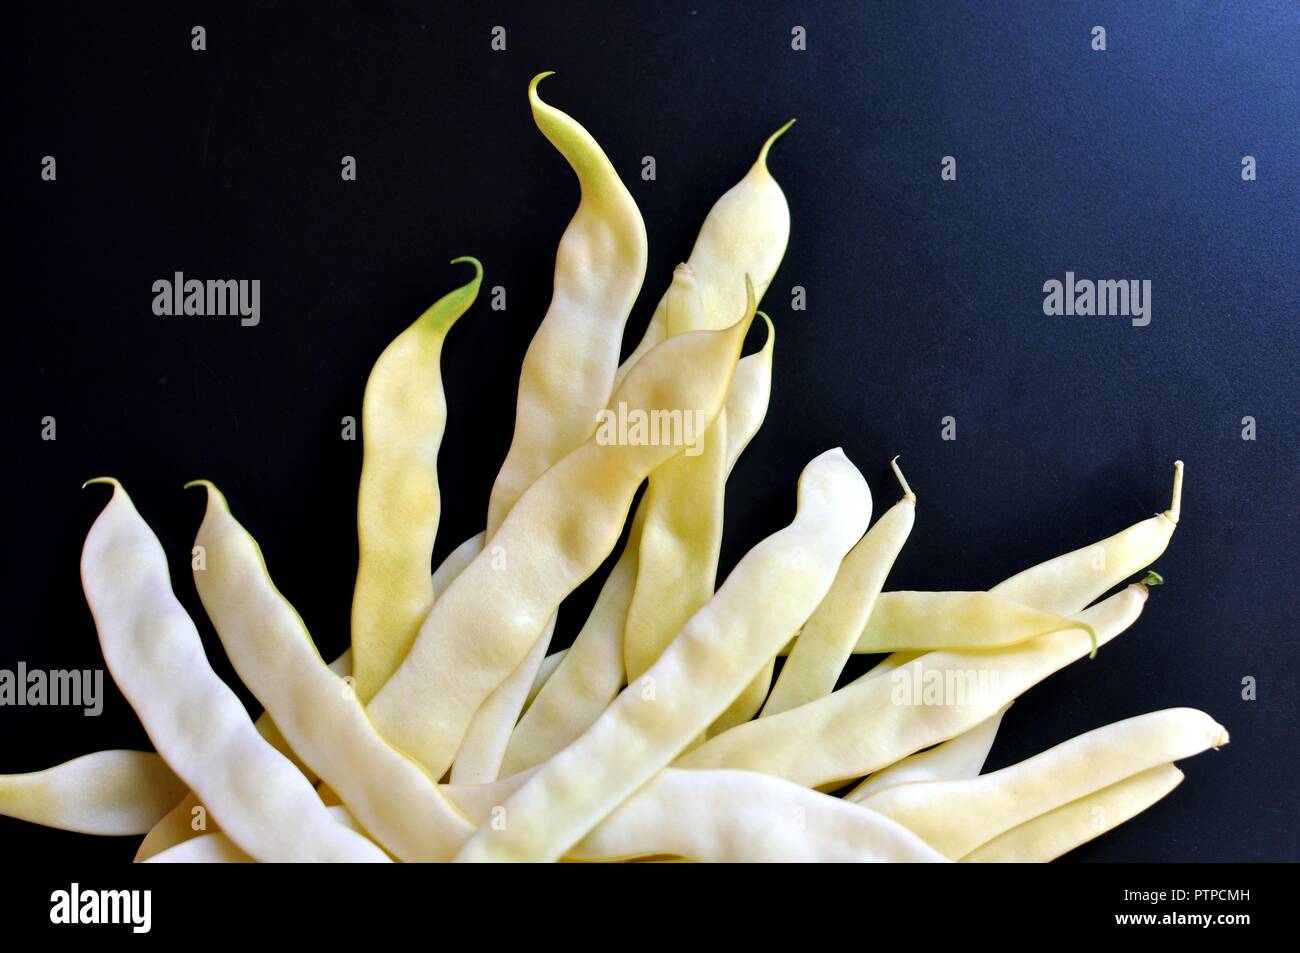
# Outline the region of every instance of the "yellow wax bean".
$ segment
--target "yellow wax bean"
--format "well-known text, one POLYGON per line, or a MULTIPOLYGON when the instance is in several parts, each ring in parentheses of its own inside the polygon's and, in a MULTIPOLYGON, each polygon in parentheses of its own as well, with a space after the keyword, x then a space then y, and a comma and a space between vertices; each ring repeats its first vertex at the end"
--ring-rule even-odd
POLYGON ((0 814, 63 830, 104 835, 128 835, 145 833, 163 818, 186 788, 157 753, 117 749, 91 753, 50 768, 30 773, 0 776, 0 814))
MULTIPOLYGON (((1006 647, 1046 634, 1067 629, 1089 630, 1084 623, 1045 612, 984 592, 946 592, 897 591, 889 593, 891 598, 879 601, 857 640, 857 650, 868 654, 892 651, 961 650, 1006 647)), ((791 658, 798 652, 802 636, 796 643, 791 658)))
POLYGON ((894 818, 952 860, 960 859, 991 839, 1038 816, 1156 766, 1179 760, 1227 743, 1227 732, 1209 716, 1195 709, 1173 708, 1131 718, 1088 732, 1019 763, 979 777, 957 780, 916 782, 885 789, 860 800, 858 804, 894 818))
MULTIPOLYGON (((762 351, 743 359, 738 366, 725 409, 727 416, 727 471, 728 479, 738 459, 762 425, 770 402, 772 364, 775 329, 767 315, 760 311, 759 315, 767 325, 768 336, 762 351)), ((712 734, 748 720, 758 713, 771 687, 775 658, 766 664, 745 689, 709 729, 708 734, 712 734)))
POLYGON ((1111 588, 1150 565, 1164 552, 1178 522, 1180 513, 1184 465, 1178 460, 1174 465, 1174 483, 1170 508, 1121 532, 1094 544, 1065 554, 1025 570, 993 587, 990 592, 998 596, 1058 615, 1071 615, 1077 613, 1111 588))
POLYGON ((772 687, 772 678, 775 668, 775 658, 768 660, 742 692, 710 726, 705 736, 696 740, 701 744, 706 739, 750 720, 762 709, 772 687))
MULTIPOLYGON (((718 200, 706 217, 687 262, 697 277, 706 316, 724 326, 745 304, 737 276, 749 275, 753 283, 756 300, 761 300, 782 260, 789 236, 790 221, 788 204, 782 191, 767 169, 767 156, 772 145, 793 123, 792 119, 770 136, 763 145, 756 161, 741 181, 718 200)), ((633 352, 620 366, 616 382, 622 379, 641 357, 667 337, 667 296, 666 292, 651 318, 643 337, 633 352)))
MULTIPOLYGON (((1168 510, 1094 544, 1059 556, 1016 574, 989 590, 990 594, 1056 615, 1071 616, 1078 613, 1111 588, 1154 562, 1166 548, 1179 519, 1184 465, 1180 460, 1175 465, 1172 501, 1168 510)), ((883 619, 892 600, 908 597, 885 591, 876 602, 883 619)), ((880 651, 866 638, 860 640, 854 651, 860 653, 880 651)))
POLYGON ((533 685, 530 689, 525 704, 525 712, 532 703, 568 653, 568 649, 562 649, 546 656, 540 665, 533 685))
POLYGON ((684 771, 668 769, 661 772, 567 854, 569 860, 627 859, 672 854, 698 862, 942 862, 945 858, 903 827, 873 812, 768 775, 738 771, 684 771))
POLYGON ((629 686, 587 732, 544 764, 504 805, 505 825, 481 827, 458 856, 460 860, 555 860, 658 771, 720 715, 764 663, 812 611, 828 589, 841 559, 866 529, 870 497, 864 479, 839 449, 814 458, 800 477, 797 514, 791 524, 760 543, 743 558, 711 601, 697 612, 636 685, 629 686))
POLYGON ((858 802, 879 791, 902 784, 918 781, 951 780, 978 776, 982 770, 1002 719, 1010 705, 1008 704, 985 721, 947 741, 926 750, 915 753, 873 774, 846 795, 845 800, 858 802))
POLYGON ((473 258, 454 259, 474 266, 474 279, 437 301, 387 347, 375 364, 367 382, 362 407, 363 462, 357 508, 359 559, 352 609, 353 668, 359 697, 368 701, 400 663, 434 601, 429 567, 441 511, 436 459, 445 429, 447 413, 440 369, 442 345, 450 328, 475 300, 482 280, 482 266, 473 258))
POLYGON ((241 849, 226 835, 218 830, 189 838, 145 858, 140 862, 156 864, 176 864, 199 863, 209 864, 228 863, 256 863, 255 859, 241 849))
POLYGON ((891 463, 904 490, 904 497, 881 517, 845 559, 827 596, 804 626, 763 709, 762 716, 771 716, 830 694, 870 616, 886 577, 914 524, 916 499, 897 465, 897 458, 891 463))
POLYGON ((1154 767, 1036 817, 992 839, 962 858, 962 862, 981 863, 1044 863, 1053 860, 1129 820, 1171 792, 1183 779, 1183 774, 1171 763, 1154 767))
POLYGON ((434 572, 431 578, 435 598, 439 597, 450 584, 483 549, 485 542, 485 533, 479 533, 463 542, 447 556, 434 572))
POLYGON ((342 800, 364 828, 401 860, 446 860, 473 828, 471 824, 439 791, 434 781, 417 763, 389 746, 374 728, 354 692, 331 671, 320 656, 297 613, 274 586, 257 543, 233 517, 222 494, 207 482, 208 506, 195 543, 207 552, 206 567, 194 573, 201 599, 239 676, 269 711, 295 751, 342 800))
MULTIPOLYGON (((527 350, 519 383, 514 438, 491 492, 486 531, 490 539, 521 495, 543 472, 587 440, 596 429, 598 417, 613 389, 625 323, 645 276, 648 240, 638 208, 599 145, 578 122, 540 100, 536 90, 545 72, 532 80, 529 93, 535 123, 573 168, 581 187, 581 202, 558 247, 551 305, 527 350)), ((550 642, 556 620, 553 616, 513 673, 484 701, 466 732, 452 768, 453 781, 482 784, 497 778, 511 735, 550 642)), ((742 310, 739 304, 727 317, 728 326, 742 310)))
POLYGON ((385 736, 438 777, 449 767, 473 716, 484 701, 522 661, 563 599, 598 567, 617 541, 637 486, 651 471, 682 448, 649 439, 650 410, 697 414, 708 422, 721 410, 744 336, 754 316, 752 306, 734 326, 719 332, 694 332, 669 339, 649 353, 612 396, 608 417, 594 436, 547 471, 517 502, 487 547, 448 588, 430 614, 401 667, 370 703, 370 713, 385 736), (498 569, 496 549, 505 565, 498 569))
MULTIPOLYGON (((727 424, 725 408, 704 433, 695 435, 693 445, 652 472, 641 506, 645 508, 636 581, 624 631, 624 660, 629 684, 649 668, 689 618, 713 595, 721 543, 727 456, 727 424)), ((667 297, 666 324, 668 337, 706 327, 702 296, 690 266, 678 265, 667 297)))
POLYGON ((583 626, 553 677, 546 683, 513 732, 500 773, 505 778, 543 762, 582 734, 603 713, 623 685, 624 665, 622 653, 624 626, 637 575, 639 543, 645 508, 639 504, 624 549, 608 575, 583 626))
POLYGON ((259 859, 277 861, 386 861, 388 857, 366 840, 332 821, 309 782, 257 732, 238 698, 208 665, 197 630, 172 591, 164 551, 117 481, 101 480, 114 486, 113 496, 88 533, 81 562, 83 584, 111 675, 136 712, 158 753, 206 804, 232 840, 259 859))
MULTIPOLYGON (((629 860, 674 853, 699 862, 765 861, 770 862, 847 861, 942 861, 943 857, 910 832, 867 810, 845 810, 847 803, 763 774, 728 771, 681 771, 669 768, 660 772, 565 855, 568 860, 597 861, 629 860)), ((442 788, 479 826, 511 819, 501 806, 537 772, 535 768, 494 784, 464 787, 446 786, 442 788)))
MULTIPOLYGON (((579 736, 597 719, 624 684, 625 668, 622 655, 624 626, 638 571, 640 530, 645 511, 643 504, 638 506, 625 548, 610 573, 587 620, 555 674, 514 730, 501 773, 506 777, 545 760, 579 736)), ((739 360, 723 409, 727 416, 727 474, 763 423, 769 402, 775 335, 773 324, 765 314, 757 312, 767 326, 768 335, 762 350, 739 360)), ((764 695, 771 675, 762 687, 764 695)))
MULTIPOLYGON (((685 768, 738 768, 774 774, 813 788, 862 777, 896 762, 910 754, 967 731, 1044 678, 1090 652, 1090 640, 1086 632, 1070 628, 999 650, 927 653, 874 678, 872 672, 828 696, 783 713, 744 724, 714 738, 680 758, 674 766, 685 768)), ((1146 601, 1147 588, 1137 583, 1080 614, 1078 619, 1092 627, 1102 645, 1136 621, 1146 601)))
MULTIPOLYGON (((209 832, 187 840, 149 857, 145 862, 152 863, 254 863, 255 859, 243 851, 227 836, 220 832, 209 832)), ((346 809, 341 807, 328 808, 330 814, 342 826, 364 836, 363 832, 346 809)))
POLYGON ((540 634, 520 663, 486 699, 474 715, 467 729, 450 771, 450 781, 459 784, 485 784, 497 780, 514 729, 521 715, 529 692, 536 681, 539 668, 548 651, 558 617, 558 611, 548 619, 540 634))
POLYGON ((216 826, 193 793, 189 792, 149 830, 137 850, 133 862, 139 863, 175 845, 204 833, 210 827, 216 826), (195 829, 196 822, 201 823, 202 827, 195 829), (201 813, 195 813, 197 807, 201 813))
MULTIPOLYGON (((542 473, 589 438, 597 427, 597 417, 613 391, 624 326, 644 279, 647 255, 646 231, 638 208, 596 140, 571 117, 540 100, 538 83, 552 73, 541 73, 530 82, 529 96, 534 122, 575 172, 582 192, 578 208, 562 237, 557 252, 551 304, 526 353, 519 383, 514 438, 491 492, 486 536, 491 539, 517 501, 542 473)), ((745 307, 743 297, 728 314, 726 324, 730 326, 745 307)), ((742 271, 731 276, 743 294, 742 271)))
POLYGON ((770 402, 775 336, 775 328, 770 318, 761 310, 755 314, 762 319, 767 329, 767 337, 761 350, 740 360, 731 384, 724 407, 728 423, 727 432, 727 475, 731 474, 739 458, 757 433, 765 418, 770 402))

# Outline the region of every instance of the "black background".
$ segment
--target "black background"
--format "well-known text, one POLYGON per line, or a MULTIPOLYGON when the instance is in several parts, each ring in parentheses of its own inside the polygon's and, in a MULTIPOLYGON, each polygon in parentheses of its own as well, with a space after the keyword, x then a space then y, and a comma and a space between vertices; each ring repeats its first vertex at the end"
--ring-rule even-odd
MULTIPOLYGON (((573 175, 533 126, 524 92, 533 73, 554 68, 544 94, 594 133, 640 203, 652 244, 645 292, 629 323, 630 348, 713 201, 745 173, 764 137, 792 115, 800 120, 771 155, 793 213, 789 251, 764 305, 778 326, 772 411, 729 483, 723 569, 792 515, 796 474, 813 454, 841 444, 870 480, 880 513, 897 497, 887 460, 898 452, 920 499, 917 524, 889 588, 981 589, 1030 564, 1114 532, 1167 506, 1172 460, 1187 461, 1183 523, 1158 567, 1167 579, 1132 632, 1029 692, 1009 712, 989 764, 997 768, 1109 721, 1177 704, 1204 708, 1232 731, 1232 745, 1184 763, 1188 781, 1144 816, 1071 855, 1082 861, 1292 860, 1300 858, 1297 791, 1296 387, 1300 165, 1300 6, 1278 3, 573 4, 44 5, 7 26, 5 219, 11 242, 6 290, 4 497, 9 514, 0 667, 83 668, 102 665, 76 572, 81 542, 107 494, 78 484, 104 472, 121 478, 169 551, 178 594, 201 621, 187 560, 204 501, 181 483, 211 477, 261 542, 278 585, 297 606, 327 657, 345 645, 356 549, 353 519, 361 443, 340 440, 340 418, 357 414, 370 362, 426 305, 465 278, 447 259, 473 253, 508 294, 508 311, 491 312, 485 295, 452 333, 443 359, 450 418, 440 460, 445 509, 435 560, 482 527, 489 487, 509 442, 519 361, 547 305, 556 243, 578 199, 573 175), (151 283, 173 273, 262 280, 262 322, 153 316, 151 283), (1154 320, 1145 328, 1116 317, 1044 317, 1041 285, 1069 269, 1081 277, 1151 279, 1154 320), (341 156, 357 156, 358 181, 340 181, 341 156), (1257 156, 1259 181, 1241 181, 1240 158, 1257 156), (42 155, 57 157, 58 181, 40 181, 42 155), (808 311, 790 312, 790 288, 807 288, 808 311), (939 180, 943 155, 957 157, 958 181, 939 180), (1092 25, 1106 26, 1109 50, 1090 50, 1092 25), (207 52, 190 50, 192 25, 207 28, 207 52), (507 26, 507 52, 489 49, 495 24, 507 26), (956 417, 958 440, 940 440, 941 417, 956 417), (807 28, 807 51, 790 50, 792 26, 807 28), (642 156, 656 157, 657 181, 639 179, 642 156), (1241 700, 1242 677, 1258 679, 1258 701, 1241 700), (40 440, 43 416, 57 418, 57 441, 40 440), (1257 418, 1258 440, 1240 439, 1245 415, 1257 418)), ((0 771, 33 770, 97 748, 148 744, 131 711, 110 683, 103 717, 50 708, 0 710, 0 771)), ((138 839, 96 839, 0 820, 10 858, 130 859, 138 839)), ((595 590, 588 584, 562 614, 557 645, 571 639, 595 590)), ((207 622, 199 621, 218 670, 234 680, 207 622)))

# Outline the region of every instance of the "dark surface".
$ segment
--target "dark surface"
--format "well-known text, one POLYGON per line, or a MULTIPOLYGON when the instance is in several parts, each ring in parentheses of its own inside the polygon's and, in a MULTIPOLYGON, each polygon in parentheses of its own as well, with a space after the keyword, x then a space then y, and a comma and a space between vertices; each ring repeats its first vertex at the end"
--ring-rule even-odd
MULTIPOLYGON (((204 501, 180 485, 198 476, 216 480, 263 546, 273 574, 328 656, 345 645, 356 548, 353 518, 361 445, 340 440, 340 417, 357 413, 370 362, 426 305, 465 278, 447 259, 473 253, 510 296, 503 314, 480 302, 452 333, 443 361, 451 415, 441 459, 445 511, 436 559, 482 526, 490 483, 509 443, 519 360, 548 302, 556 243, 577 201, 574 178, 531 123, 524 90, 535 71, 557 69, 545 93, 597 136, 641 205, 652 244, 646 290, 628 325, 634 341, 712 202, 744 173, 764 138, 791 115, 800 120, 770 162, 793 210, 789 252, 764 304, 778 325, 773 410, 730 483, 723 569, 793 513, 795 476, 811 455, 840 444, 870 479, 879 513, 897 496, 886 462, 898 452, 920 499, 918 524, 889 588, 983 589, 1023 567, 1114 532, 1168 505, 1171 461, 1188 462, 1183 524, 1158 567, 1167 579, 1131 633, 1028 693, 1009 712, 989 765, 996 768, 1109 721, 1176 704, 1204 708, 1231 730, 1232 745, 1185 762, 1186 783, 1144 816, 1072 855, 1081 861, 1300 859, 1297 805, 1297 296, 1300 207, 1300 6, 1274 3, 768 5, 521 5, 493 11, 432 4, 264 5, 256 10, 100 5, 10 23, 6 202, 11 244, 4 408, 8 529, 0 667, 98 668, 101 656, 77 578, 81 540, 108 493, 78 484, 103 472, 121 477, 169 551, 177 591, 199 621, 219 672, 231 674, 189 581, 188 554, 204 501), (172 274, 262 279, 262 322, 153 316, 151 283, 172 274), (1084 278, 1150 278, 1155 308, 1148 328, 1114 317, 1044 317, 1041 285, 1071 269, 1084 278), (40 156, 57 156, 58 182, 39 181, 40 156), (339 181, 342 155, 358 157, 359 181, 339 181), (508 27, 508 52, 489 50, 492 25, 508 27), (1089 50, 1092 25, 1107 27, 1109 51, 1089 50), (208 52, 190 51, 194 23, 208 28, 208 52), (940 181, 941 156, 957 157, 958 181, 940 181), (1258 157, 1259 181, 1240 180, 1244 154, 1258 157), (656 156, 658 181, 640 181, 640 158, 656 156), (807 52, 790 50, 792 25, 808 28, 807 52), (790 312, 793 285, 807 288, 808 311, 790 312), (42 416, 57 418, 58 441, 40 440, 42 416), (1242 677, 1258 679, 1258 701, 1241 700, 1242 677), (939 439, 945 415, 957 418, 958 440, 939 439), (1240 439, 1245 415, 1258 419, 1258 440, 1240 439)), ((148 744, 130 709, 111 686, 101 718, 53 708, 0 708, 0 770, 33 770, 97 748, 148 744)), ((137 839, 96 839, 0 820, 8 856, 129 860, 137 839)), ((570 640, 594 592, 589 584, 562 617, 559 642, 570 640)))

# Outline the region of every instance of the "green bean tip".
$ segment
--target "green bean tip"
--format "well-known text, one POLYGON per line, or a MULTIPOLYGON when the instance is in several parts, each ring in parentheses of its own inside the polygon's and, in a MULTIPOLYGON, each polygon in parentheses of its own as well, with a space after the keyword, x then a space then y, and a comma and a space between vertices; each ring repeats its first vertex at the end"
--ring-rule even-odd
POLYGON ((792 118, 769 136, 762 147, 756 164, 766 167, 767 157, 771 147, 783 134, 789 130, 796 120, 792 118))
POLYGON ((1146 574, 1141 581, 1141 584, 1145 586, 1156 586, 1164 584, 1164 579, 1159 573, 1153 570, 1148 570, 1146 574))
POLYGON ((483 267, 480 261, 476 258, 472 256, 461 256, 451 260, 449 264, 469 263, 476 269, 476 280, 481 280, 483 273, 483 267))
POLYGON ((86 481, 82 485, 82 490, 93 484, 100 484, 109 485, 113 487, 115 491, 122 489, 121 484, 116 478, 108 476, 103 476, 92 478, 86 481))
POLYGON ((555 71, 551 70, 539 72, 530 82, 529 87, 529 93, 530 97, 534 97, 538 86, 542 80, 550 76, 554 75, 555 71))

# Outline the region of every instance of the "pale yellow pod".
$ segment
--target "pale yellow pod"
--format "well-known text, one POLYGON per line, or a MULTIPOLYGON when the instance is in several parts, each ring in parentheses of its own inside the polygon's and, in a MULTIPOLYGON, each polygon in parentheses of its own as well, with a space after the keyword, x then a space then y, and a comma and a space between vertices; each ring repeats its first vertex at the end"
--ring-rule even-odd
POLYGON ((164 817, 187 788, 156 753, 116 749, 90 753, 41 771, 0 776, 0 814, 45 826, 90 834, 109 835, 144 834, 164 817))
POLYGON ((645 508, 638 505, 625 547, 606 579, 583 626, 553 677, 546 683, 513 732, 500 773, 504 778, 540 764, 582 734, 610 704, 623 685, 624 667, 622 651, 624 627, 637 576, 640 530, 645 508))
POLYGON ((775 657, 768 660, 758 673, 732 703, 709 727, 707 733, 696 740, 697 745, 713 736, 752 719, 762 708, 772 688, 772 679, 775 668, 775 657))
POLYGON ((1174 482, 1170 508, 1119 533, 1086 547, 1065 554, 1025 570, 993 587, 990 592, 998 596, 1058 615, 1073 615, 1111 588, 1149 566, 1164 552, 1179 520, 1184 466, 1181 460, 1174 463, 1174 482))
POLYGON ((729 477, 739 458, 762 426, 770 403, 775 337, 775 329, 772 321, 763 311, 757 311, 756 316, 762 319, 766 327, 767 337, 761 350, 742 358, 738 364, 724 407, 728 423, 727 432, 727 473, 729 477))
POLYGON ((207 832, 209 828, 216 828, 215 820, 209 818, 206 809, 199 802, 193 792, 189 792, 149 830, 139 846, 133 859, 133 863, 139 863, 177 844, 207 832))
POLYGON ((450 584, 483 549, 485 544, 485 533, 482 532, 465 540, 447 555, 432 575, 431 582, 436 597, 440 596, 450 584))
POLYGON ((1047 863, 1131 819, 1170 793, 1183 780, 1184 774, 1171 763, 1154 767, 1036 817, 990 840, 961 859, 963 863, 1047 863))
MULTIPOLYGON (((645 511, 643 503, 638 505, 624 550, 606 580, 588 618, 561 665, 514 730, 501 773, 504 778, 542 762, 583 733, 607 707, 624 683, 623 642, 624 624, 638 572, 640 529, 645 511)), ((762 424, 769 405, 775 336, 771 320, 761 312, 755 313, 766 323, 768 334, 762 350, 739 360, 723 409, 727 416, 727 469, 728 475, 762 424)), ((762 672, 719 720, 726 719, 733 709, 749 708, 738 720, 748 720, 759 707, 770 683, 770 663, 765 679, 762 672)))
MULTIPOLYGON (((703 433, 691 435, 687 449, 652 471, 641 506, 644 510, 637 577, 624 631, 624 660, 629 684, 649 668, 685 623, 713 595, 721 544, 727 461, 727 424, 725 408, 703 433)), ((693 271, 686 265, 678 265, 667 297, 666 328, 669 337, 706 327, 701 294, 693 271)))
MULTIPOLYGON (((1178 460, 1174 466, 1174 480, 1170 510, 1136 524, 1121 532, 1091 545, 1059 556, 1018 573, 989 590, 991 594, 1046 612, 1066 616, 1074 616, 1111 588, 1154 562, 1166 548, 1180 517, 1184 464, 1178 460)), ((887 606, 896 594, 887 592, 881 594, 878 605, 887 606)), ((854 652, 875 652, 864 639, 854 652)))
POLYGON ((534 683, 530 689, 525 704, 525 713, 546 683, 554 673, 568 653, 568 649, 562 649, 546 656, 539 667, 534 683))
POLYGON ((450 770, 450 780, 457 784, 485 784, 497 780, 514 730, 543 660, 548 652, 559 613, 553 613, 537 639, 514 671, 486 698, 471 720, 450 770))
POLYGON ((873 774, 846 795, 844 799, 858 802, 875 793, 898 785, 918 781, 952 780, 975 777, 981 773, 1003 717, 1010 706, 1009 703, 989 718, 954 738, 926 750, 915 753, 873 774))
MULTIPOLYGON (((144 862, 153 863, 256 863, 255 859, 243 851, 225 834, 215 831, 194 837, 150 856, 144 862)), ((329 812, 341 826, 364 836, 364 833, 349 812, 343 807, 330 807, 329 812)))
MULTIPOLYGON (((697 862, 941 861, 946 859, 904 828, 866 810, 846 810, 846 802, 765 775, 730 771, 681 771, 669 768, 658 773, 564 856, 567 861, 624 861, 676 853, 697 862)), ((442 788, 478 825, 509 823, 510 815, 502 805, 538 771, 532 769, 493 784, 468 787, 446 786, 442 788)))
POLYGON ((436 462, 445 429, 447 413, 440 368, 442 345, 451 327, 475 300, 482 280, 482 266, 473 258, 454 259, 473 265, 476 274, 468 283, 444 296, 392 341, 376 361, 367 382, 362 407, 363 464, 358 494, 357 517, 359 559, 352 609, 353 666, 359 696, 367 701, 400 663, 434 600, 428 572, 442 508, 436 462))
POLYGON ((802 628, 762 712, 763 717, 774 715, 830 694, 868 621, 888 573, 914 526, 916 499, 899 470, 896 457, 892 464, 904 491, 904 497, 884 514, 846 557, 827 596, 802 628))
MULTIPOLYGON (((783 713, 744 724, 715 737, 676 761, 676 768, 734 768, 772 773, 812 788, 861 778, 924 748, 948 740, 977 725, 1036 683, 1091 651, 1091 641, 1084 631, 1071 628, 999 650, 927 653, 880 675, 870 673, 828 696, 783 713)), ((1135 621, 1147 600, 1146 587, 1135 584, 1080 614, 1103 645, 1135 621)))
MULTIPOLYGON (((554 463, 587 440, 597 427, 597 416, 613 392, 625 322, 643 283, 647 257, 647 239, 644 223, 635 202, 596 140, 574 118, 542 101, 538 92, 539 83, 552 73, 536 75, 529 85, 529 102, 536 125, 576 173, 581 192, 578 208, 561 238, 557 251, 551 303, 526 352, 519 382, 514 437, 491 491, 486 536, 492 538, 522 494, 554 463)), ((744 311, 743 285, 740 299, 728 314, 727 327, 744 311)))
MULTIPOLYGON (((788 241, 790 224, 789 209, 784 194, 766 167, 770 146, 792 126, 793 119, 771 135, 763 145, 755 163, 737 185, 721 196, 707 215, 687 262, 697 277, 706 316, 722 328, 745 305, 743 285, 738 283, 741 276, 747 275, 752 279, 756 301, 762 299, 783 257, 788 241)), ((666 292, 649 322, 642 340, 619 368, 616 383, 652 348, 667 338, 667 296, 666 292)))
POLYGON ((231 514, 225 499, 213 485, 207 482, 208 505, 195 543, 207 552, 206 567, 194 573, 199 595, 238 674, 271 715, 296 753, 335 791, 366 831, 395 856, 403 860, 443 861, 451 856, 473 826, 439 791, 435 782, 416 762, 389 746, 370 722, 352 686, 338 678, 319 655, 298 614, 274 586, 257 543, 231 514))
MULTIPOLYGON (((856 651, 869 654, 897 651, 963 650, 1006 647, 1046 634, 1067 629, 1089 630, 1085 623, 1046 612, 981 591, 895 591, 888 594, 891 598, 879 600, 857 639, 856 651)), ((795 644, 791 657, 798 653, 802 636, 795 644)))
POLYGON ((183 840, 163 850, 142 858, 139 862, 158 864, 188 864, 257 863, 256 859, 242 850, 226 835, 218 830, 183 840))
MULTIPOLYGON (((485 545, 486 533, 482 532, 465 540, 452 551, 435 570, 432 577, 435 598, 439 596, 473 559, 481 553, 485 545)), ((483 763, 473 764, 468 756, 459 766, 464 782, 471 783, 494 779, 495 767, 486 767, 483 763), (479 772, 491 776, 483 778, 475 776, 479 772)), ((471 724, 471 732, 478 726, 484 744, 488 745, 495 730, 493 722, 489 720, 480 722, 477 717, 471 724)), ((498 708, 509 707, 511 699, 499 697, 500 689, 489 698, 489 702, 496 700, 498 708)), ((544 651, 549 644, 550 634, 549 628, 533 651, 544 651)), ((491 756, 486 754, 485 761, 491 761, 491 756)))
MULTIPOLYGON (((768 316, 759 311, 767 327, 768 335, 762 351, 741 360, 725 408, 727 416, 727 473, 728 479, 738 459, 760 428, 766 414, 770 400, 775 328, 768 316)), ((751 719, 761 708, 771 688, 775 659, 771 659, 759 672, 746 688, 708 730, 706 737, 751 719)))
POLYGON ((1154 712, 1107 725, 1071 739, 1022 762, 979 777, 958 780, 913 782, 882 790, 857 802, 863 806, 893 818, 951 859, 960 859, 991 839, 1034 818, 1156 766, 1176 761, 1228 743, 1227 731, 1206 714, 1193 709, 1177 708, 1154 712))
POLYGON ((767 775, 736 771, 684 771, 665 769, 613 813, 566 855, 569 860, 622 860, 671 854, 697 862, 756 863, 944 862, 944 857, 902 826, 869 810, 767 775))
MULTIPOLYGON (((542 101, 537 91, 545 72, 531 82, 528 95, 536 124, 576 172, 581 189, 581 204, 562 237, 557 252, 551 304, 526 353, 519 383, 514 438, 491 492, 486 531, 490 540, 520 496, 543 472, 587 440, 596 429, 598 416, 613 391, 625 323, 643 282, 648 246, 644 224, 634 201, 595 139, 576 120, 542 101)), ((511 735, 550 642, 556 620, 553 616, 513 673, 498 686, 474 715, 452 767, 454 781, 482 784, 497 778, 511 735)), ((728 315, 729 326, 741 312, 739 306, 728 315)))
POLYGON ((234 842, 259 859, 275 861, 387 861, 388 857, 363 838, 339 826, 329 815, 309 782, 257 732, 238 698, 210 668, 196 627, 173 595, 164 551, 117 481, 101 480, 114 486, 113 496, 87 534, 81 564, 83 584, 110 673, 138 715, 157 752, 205 803, 234 842))
POLYGON ((652 410, 699 412, 707 422, 721 409, 753 311, 752 307, 732 326, 723 331, 686 333, 668 340, 648 354, 613 396, 606 417, 593 437, 553 466, 522 495, 484 551, 454 580, 434 607, 401 667, 370 703, 369 710, 383 734, 438 777, 449 767, 473 716, 488 696, 512 673, 534 645, 560 602, 596 569, 616 544, 637 487, 648 473, 682 448, 646 440, 644 423, 652 410))
POLYGON ((621 694, 587 732, 544 764, 504 805, 505 824, 480 827, 456 859, 461 860, 557 860, 716 719, 824 596, 845 553, 866 529, 870 496, 861 475, 838 448, 813 459, 800 477, 796 517, 790 525, 762 541, 744 556, 710 602, 696 613, 651 668, 621 694))

